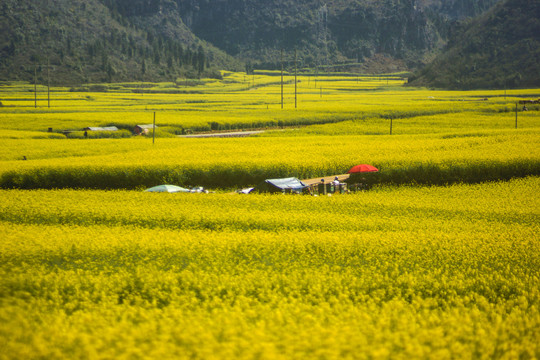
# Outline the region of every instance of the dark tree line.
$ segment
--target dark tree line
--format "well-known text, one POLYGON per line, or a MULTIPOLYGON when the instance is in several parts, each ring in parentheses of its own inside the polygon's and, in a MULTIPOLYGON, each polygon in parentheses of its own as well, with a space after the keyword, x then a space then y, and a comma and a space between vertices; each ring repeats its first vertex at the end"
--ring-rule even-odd
POLYGON ((200 41, 183 25, 172 0, 102 0, 74 2, 70 0, 58 0, 54 1, 38 0, 27 2, 15 0, 1 0, 0 5, 0 27, 6 36, 0 36, 0 79, 12 79, 43 82, 44 76, 39 67, 50 63, 52 82, 63 84, 79 84, 89 82, 140 81, 143 60, 146 68, 145 80, 168 81, 181 77, 194 78, 202 76, 221 76, 217 70, 209 69, 211 65, 227 68, 237 68, 240 63, 200 41))
MULTIPOLYGON (((196 49, 186 48, 179 42, 171 39, 165 39, 150 32, 146 34, 146 39, 136 39, 132 36, 125 33, 118 33, 113 31, 107 36, 95 39, 87 45, 86 52, 92 62, 98 58, 106 59, 107 55, 112 51, 118 51, 128 59, 134 59, 138 62, 144 61, 157 65, 166 64, 168 68, 187 66, 192 66, 200 74, 204 71, 208 64, 207 56, 202 46, 200 46, 196 49)), ((103 60, 101 62, 104 71, 107 67, 107 61, 103 60)))
MULTIPOLYGON (((200 45, 195 49, 183 46, 179 41, 163 35, 153 30, 148 30, 142 39, 135 39, 125 33, 118 33, 114 31, 110 33, 108 38, 101 41, 107 42, 113 47, 120 50, 122 54, 130 59, 143 59, 146 64, 162 65, 164 64, 170 69, 175 67, 192 66, 200 76, 209 65, 209 61, 204 48, 200 45)), ((150 16, 159 12, 162 5, 162 0, 101 0, 112 12, 117 20, 121 20, 126 25, 130 25, 131 18, 136 17, 150 16)), ((93 57, 100 48, 99 44, 91 44, 89 47, 89 54, 93 57)))

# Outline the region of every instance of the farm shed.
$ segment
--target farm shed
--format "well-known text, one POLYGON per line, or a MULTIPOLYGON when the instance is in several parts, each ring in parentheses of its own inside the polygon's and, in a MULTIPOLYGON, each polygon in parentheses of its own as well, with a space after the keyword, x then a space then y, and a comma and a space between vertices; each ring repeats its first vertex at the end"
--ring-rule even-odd
MULTIPOLYGON (((137 135, 145 134, 152 130, 154 127, 154 125, 152 124, 147 124, 145 125, 136 125, 133 132, 137 135)), ((155 126, 156 128, 158 127, 156 126, 155 126)))
POLYGON ((83 129, 86 131, 118 131, 119 129, 115 126, 110 126, 108 127, 87 127, 83 129))
POLYGON ((289 177, 291 178, 268 179, 263 182, 257 186, 257 190, 260 192, 279 193, 277 192, 286 193, 300 193, 308 186, 298 179, 294 177, 289 177))
POLYGON ((536 100, 521 100, 520 99, 519 104, 540 104, 540 99, 536 100))

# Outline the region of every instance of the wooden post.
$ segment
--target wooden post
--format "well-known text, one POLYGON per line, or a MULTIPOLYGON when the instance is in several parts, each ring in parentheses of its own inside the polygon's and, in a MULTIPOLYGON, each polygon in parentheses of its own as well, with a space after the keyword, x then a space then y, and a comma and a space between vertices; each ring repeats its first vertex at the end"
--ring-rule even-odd
POLYGON ((156 112, 154 112, 153 123, 153 145, 155 142, 155 133, 156 125, 155 127, 156 119, 156 112))
POLYGON ((392 135, 392 130, 393 120, 394 119, 390 118, 390 135, 392 135))
POLYGON ((35 63, 34 76, 34 86, 35 108, 37 108, 37 66, 35 63))

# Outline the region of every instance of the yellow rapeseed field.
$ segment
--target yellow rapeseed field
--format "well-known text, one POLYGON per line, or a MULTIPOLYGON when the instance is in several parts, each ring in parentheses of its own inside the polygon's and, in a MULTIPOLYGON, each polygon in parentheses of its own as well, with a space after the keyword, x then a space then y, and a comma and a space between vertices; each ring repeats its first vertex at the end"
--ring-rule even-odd
MULTIPOLYGON (((222 129, 292 125, 304 125, 370 118, 408 118, 421 115, 468 112, 506 113, 507 122, 490 128, 506 128, 514 126, 512 113, 516 101, 523 97, 540 97, 540 90, 508 90, 506 95, 501 91, 436 91, 421 89, 404 89, 398 86, 404 82, 398 78, 387 83, 384 78, 363 78, 357 81, 354 77, 299 76, 297 84, 297 107, 295 108, 294 78, 290 75, 285 77, 284 96, 284 106, 281 110, 280 76, 256 75, 253 82, 252 77, 238 74, 230 74, 221 81, 208 79, 195 86, 185 86, 180 84, 144 84, 147 92, 141 94, 139 84, 120 84, 98 88, 107 92, 80 92, 62 88, 53 89, 49 109, 46 88, 38 88, 38 107, 34 108, 33 86, 19 84, 10 88, 4 87, 1 100, 5 108, 0 108, 0 128, 23 130, 79 130, 88 126, 102 126, 114 124, 130 127, 140 124, 153 123, 153 112, 157 112, 157 125, 177 129, 209 129, 213 126, 222 129)), ((466 121, 461 124, 463 129, 473 125, 474 121, 466 121)), ((531 126, 531 121, 519 124, 522 128, 531 126)), ((538 116, 532 125, 538 126, 538 116)), ((433 131, 441 131, 437 126, 433 131)))
POLYGON ((535 358, 540 355, 539 224, 538 178, 527 178, 508 182, 444 187, 415 187, 387 188, 346 196, 312 197, 212 194, 157 194, 129 191, 1 190, 0 225, 4 239, 0 242, 0 324, 1 358, 109 358, 262 359, 477 358, 535 358))
POLYGON ((381 182, 404 183, 412 182, 436 184, 504 179, 515 177, 540 174, 540 153, 533 150, 538 148, 538 129, 523 130, 484 131, 465 134, 449 133, 430 135, 385 136, 321 135, 217 139, 158 139, 154 145, 146 139, 54 140, 26 139, 2 139, 5 146, 0 151, 0 183, 9 188, 44 188, 67 187, 94 188, 133 188, 156 185, 167 182, 185 186, 201 185, 214 188, 227 188, 254 185, 267 178, 294 176, 304 178, 344 173, 351 167, 359 163, 369 163, 381 169, 376 179, 381 182), (24 155, 28 161, 21 161, 24 155))
POLYGON ((446 91, 406 88, 400 74, 380 76, 298 75, 295 107, 294 76, 286 72, 282 108, 279 72, 260 72, 253 75, 223 72, 223 79, 180 80, 174 83, 84 84, 70 88, 52 88, 49 109, 46 87, 22 83, 0 85, 0 350, 0 359, 415 359, 540 359, 540 197, 539 105, 515 106, 519 100, 540 98, 540 89, 468 91, 446 91), (319 197, 230 193, 233 188, 254 185, 267 178, 295 176, 302 179, 342 173, 358 163, 370 163, 381 170, 368 179, 376 185, 370 191, 319 197), (127 136, 136 124, 150 124, 156 114, 157 135, 112 138, 113 133, 82 135, 87 126, 116 126, 127 136), (140 191, 147 187, 165 183, 187 186, 202 185, 218 191, 210 194, 159 194, 140 191), (241 138, 180 138, 191 132, 265 130, 261 135, 241 138))

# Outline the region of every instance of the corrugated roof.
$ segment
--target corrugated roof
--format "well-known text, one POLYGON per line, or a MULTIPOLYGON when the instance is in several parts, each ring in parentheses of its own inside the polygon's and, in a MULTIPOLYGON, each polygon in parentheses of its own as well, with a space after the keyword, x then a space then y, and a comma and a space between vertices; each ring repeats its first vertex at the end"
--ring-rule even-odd
MULTIPOLYGON (((154 126, 153 124, 146 124, 142 125, 136 125, 136 127, 138 127, 142 129, 152 129, 154 126)), ((157 128, 159 126, 155 126, 157 128)))
POLYGON ((118 131, 118 128, 114 126, 109 126, 111 127, 89 127, 85 128, 85 130, 94 131, 118 131))

